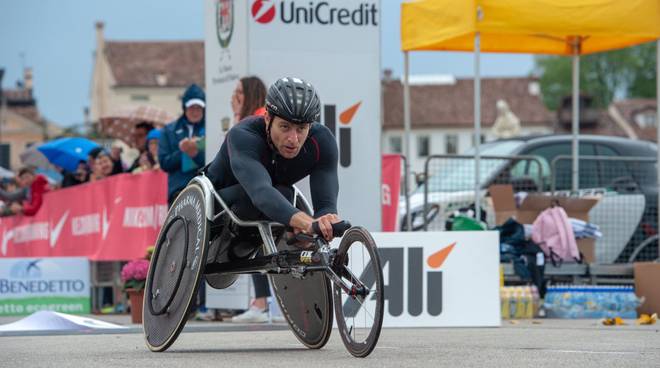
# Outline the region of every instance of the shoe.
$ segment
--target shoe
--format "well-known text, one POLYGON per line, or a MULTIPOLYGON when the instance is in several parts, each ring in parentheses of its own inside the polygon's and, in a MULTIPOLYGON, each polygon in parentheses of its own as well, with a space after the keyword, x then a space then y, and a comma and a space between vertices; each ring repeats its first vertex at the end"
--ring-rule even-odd
POLYGON ((253 306, 251 306, 248 310, 241 314, 233 317, 231 321, 235 323, 265 323, 269 321, 269 316, 267 311, 253 306))
POLYGON ((270 318, 271 322, 274 323, 282 323, 286 322, 286 318, 281 315, 271 315, 270 318))
POLYGON ((215 314, 212 310, 208 310, 205 312, 199 312, 199 311, 195 314, 194 319, 198 321, 214 321, 215 319, 215 314))

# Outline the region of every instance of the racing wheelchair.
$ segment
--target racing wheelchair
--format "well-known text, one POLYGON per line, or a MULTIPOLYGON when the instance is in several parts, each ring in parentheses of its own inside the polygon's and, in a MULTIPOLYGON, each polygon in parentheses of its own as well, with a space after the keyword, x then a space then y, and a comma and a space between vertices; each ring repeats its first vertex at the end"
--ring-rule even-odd
MULTIPOLYGON (((349 352, 356 357, 367 357, 375 347, 380 334, 383 318, 383 275, 374 240, 365 228, 353 227, 346 221, 332 225, 335 236, 342 237, 338 247, 333 249, 321 235, 316 225, 314 235, 299 234, 292 240, 286 241, 286 226, 268 221, 243 221, 234 214, 206 176, 201 173, 189 183, 172 204, 158 237, 146 280, 143 310, 143 326, 146 343, 149 349, 156 352, 164 351, 172 345, 182 330, 191 312, 202 275, 212 287, 220 289, 230 287, 240 274, 263 273, 268 275, 278 304, 290 329, 301 343, 312 349, 320 349, 326 344, 332 332, 334 307, 334 314, 342 341, 349 352), (254 248, 241 253, 231 234, 238 234, 254 248), (306 241, 312 246, 302 250, 292 245, 293 241, 306 241), (263 255, 258 255, 259 245, 263 255)), ((293 205, 297 208, 311 214, 311 208, 301 192, 294 187, 293 205)))

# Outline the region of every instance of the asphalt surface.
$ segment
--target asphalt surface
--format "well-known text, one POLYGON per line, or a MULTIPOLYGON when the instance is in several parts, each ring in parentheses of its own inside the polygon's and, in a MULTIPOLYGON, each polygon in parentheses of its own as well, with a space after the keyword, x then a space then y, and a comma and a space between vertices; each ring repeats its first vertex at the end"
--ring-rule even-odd
MULTIPOLYGON (((596 320, 548 320, 509 322, 504 320, 501 328, 451 328, 383 329, 377 348, 367 359, 354 358, 346 351, 336 330, 327 345, 319 350, 307 350, 284 325, 243 325, 215 322, 190 322, 170 349, 162 353, 152 353, 145 346, 140 326, 129 324, 126 316, 91 317, 129 326, 127 330, 102 333, 79 332, 75 334, 50 333, 10 334, 0 335, 0 367, 195 367, 341 367, 348 366, 355 367, 554 367, 660 367, 660 325, 636 326, 631 320, 624 326, 603 326, 596 320)), ((0 324, 12 322, 18 318, 0 318, 0 324)))

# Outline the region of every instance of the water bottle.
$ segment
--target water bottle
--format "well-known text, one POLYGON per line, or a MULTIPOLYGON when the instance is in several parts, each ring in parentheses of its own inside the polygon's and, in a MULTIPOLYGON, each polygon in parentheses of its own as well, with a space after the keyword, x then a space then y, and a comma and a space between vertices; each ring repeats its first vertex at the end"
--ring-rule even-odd
POLYGON ((503 319, 509 319, 510 317, 509 292, 509 288, 507 287, 501 287, 500 289, 501 305, 501 314, 503 319))

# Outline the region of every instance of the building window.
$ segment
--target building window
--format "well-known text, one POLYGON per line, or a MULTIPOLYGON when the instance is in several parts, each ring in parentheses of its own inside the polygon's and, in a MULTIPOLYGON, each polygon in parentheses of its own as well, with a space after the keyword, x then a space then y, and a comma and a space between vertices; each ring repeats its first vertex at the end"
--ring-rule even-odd
POLYGON ((654 127, 656 123, 656 113, 651 111, 646 111, 648 112, 640 113, 636 114, 634 118, 637 125, 641 128, 647 128, 654 127))
POLYGON ((399 136, 390 136, 389 139, 389 145, 390 153, 401 154, 402 152, 402 138, 399 136))
MULTIPOLYGON (((483 144, 486 140, 486 138, 484 134, 481 134, 480 137, 480 144, 483 144)), ((471 137, 472 146, 475 146, 475 143, 474 134, 470 133, 471 137)))
POLYGON ((448 154, 457 154, 458 152, 458 136, 455 134, 449 134, 445 136, 445 153, 448 154))
POLYGON ((417 139, 417 156, 420 157, 425 157, 429 156, 430 148, 430 137, 428 136, 418 136, 417 139))
POLYGON ((150 99, 148 95, 140 94, 132 94, 130 98, 131 98, 132 101, 149 101, 149 99, 150 99))

